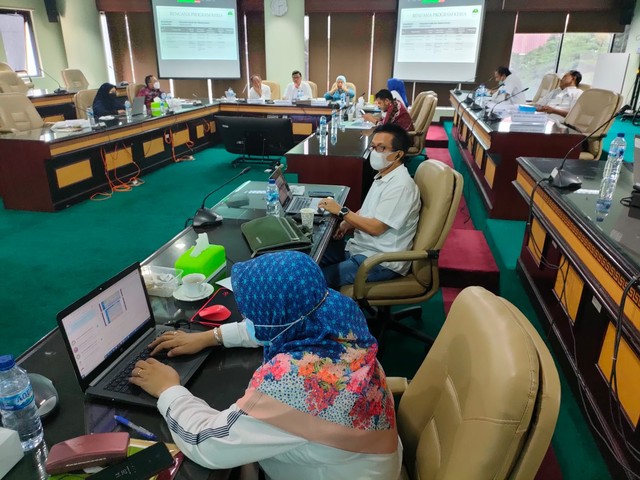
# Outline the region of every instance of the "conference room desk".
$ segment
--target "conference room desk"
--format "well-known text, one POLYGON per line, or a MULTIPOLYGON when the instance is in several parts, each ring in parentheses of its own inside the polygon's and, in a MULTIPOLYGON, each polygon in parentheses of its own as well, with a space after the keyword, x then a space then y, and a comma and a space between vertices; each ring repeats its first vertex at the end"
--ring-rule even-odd
MULTIPOLYGON (((537 131, 533 126, 513 124, 510 118, 496 121, 483 120, 483 111, 472 111, 471 105, 466 104, 467 91, 457 95, 451 91, 450 100, 454 110, 454 127, 452 133, 462 157, 470 172, 490 218, 524 220, 527 214, 527 206, 513 187, 512 182, 516 178, 517 166, 516 157, 523 156, 562 158, 580 139, 582 134, 548 120, 543 131, 537 131)), ((568 158, 577 158, 580 152, 577 148, 568 158)))
MULTIPOLYGON (((83 434, 123 430, 113 419, 113 415, 121 415, 155 433, 161 441, 171 442, 172 438, 164 420, 156 409, 125 405, 90 399, 83 394, 77 381, 59 330, 56 328, 18 358, 18 363, 29 372, 42 374, 52 380, 60 396, 59 405, 51 415, 43 420, 46 444, 49 448, 54 444, 83 434)), ((254 371, 262 363, 262 349, 215 348, 188 385, 190 391, 217 409, 225 409, 242 396, 254 371)), ((265 182, 248 181, 241 185, 213 208, 225 217, 222 224, 207 231, 210 243, 225 246, 228 272, 233 263, 250 259, 250 251, 241 234, 240 225, 253 218, 264 216, 264 198, 265 182), (225 201, 231 197, 244 194, 248 195, 248 204, 234 208, 226 206, 225 201)), ((172 267, 185 250, 194 245, 198 234, 193 228, 187 227, 141 263, 143 267, 148 266, 172 267)), ((177 299, 151 296, 150 301, 157 324, 190 319, 206 301, 184 302, 177 299)), ((6 476, 5 480, 43 480, 47 478, 44 468, 46 447, 27 454, 6 476)), ((227 470, 207 470, 185 458, 176 478, 182 480, 227 479, 231 473, 227 470)), ((337 221, 336 216, 327 216, 323 222, 314 226, 312 249, 309 253, 317 262, 322 255, 337 221)), ((332 191, 339 202, 343 202, 348 193, 348 187, 327 185, 308 185, 305 187, 332 191)), ((195 324, 190 327, 197 331, 203 329, 195 324)), ((239 315, 235 314, 234 320, 241 321, 239 315)))
MULTIPOLYGON (((629 208, 618 203, 621 198, 630 196, 633 182, 630 164, 624 164, 614 195, 610 212, 603 222, 595 222, 595 205, 605 162, 569 160, 564 168, 582 178, 582 188, 574 192, 561 191, 542 182, 534 193, 532 226, 525 234, 518 265, 533 303, 537 308, 549 334, 551 343, 574 389, 582 383, 586 408, 597 429, 602 432, 619 456, 626 459, 636 472, 640 470, 640 463, 632 461, 622 438, 617 432, 617 402, 610 411, 609 377, 611 372, 614 340, 618 328, 616 319, 618 314, 623 290, 628 281, 640 273, 640 219, 629 217, 629 208)), ((629 442, 636 449, 640 448, 639 424, 640 420, 640 290, 636 284, 630 291, 625 303, 617 365, 617 382, 622 413, 620 423, 629 442)), ((534 185, 560 164, 560 159, 518 158, 517 189, 528 204, 534 185)), ((600 448, 610 464, 615 465, 605 448, 600 448)))
POLYGON ((43 89, 32 89, 27 92, 27 95, 38 112, 45 122, 52 122, 77 118, 74 101, 75 91, 70 91, 62 93, 56 93, 43 89))
POLYGON ((370 139, 369 135, 370 130, 365 131, 346 128, 345 132, 338 130, 336 140, 332 142, 331 136, 327 135, 326 150, 321 152, 318 135, 314 134, 308 137, 285 154, 287 165, 287 172, 298 173, 298 182, 305 183, 311 182, 346 185, 350 187, 350 193, 346 202, 347 207, 355 212, 359 209, 372 183, 375 172, 364 158, 370 139))

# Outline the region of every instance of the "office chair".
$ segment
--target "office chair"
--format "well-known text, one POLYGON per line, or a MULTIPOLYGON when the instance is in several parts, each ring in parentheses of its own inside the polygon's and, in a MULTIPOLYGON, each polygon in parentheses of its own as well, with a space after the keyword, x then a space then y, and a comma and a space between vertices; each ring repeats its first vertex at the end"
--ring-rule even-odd
POLYGON ((312 98, 317 98, 318 94, 318 88, 316 83, 311 81, 306 81, 309 85, 311 89, 312 93, 312 98))
MULTIPOLYGON (((603 123, 619 109, 622 101, 621 95, 612 91, 594 88, 590 88, 583 93, 578 99, 565 118, 564 123, 570 125, 586 135, 592 133, 594 129, 603 123)), ((609 122, 596 132, 592 137, 587 140, 586 150, 581 152, 579 158, 587 160, 598 160, 602 152, 602 145, 603 139, 613 122, 613 118, 609 122)))
POLYGON ((63 80, 67 89, 76 91, 83 90, 87 89, 89 85, 88 81, 80 69, 63 69, 61 72, 63 80))
POLYGON ((420 331, 400 323, 400 319, 410 316, 420 322, 422 314, 420 306, 400 312, 391 313, 391 305, 413 305, 427 300, 439 291, 438 256, 454 220, 463 189, 463 176, 445 164, 436 160, 426 160, 418 166, 414 178, 420 192, 421 206, 417 229, 412 249, 407 251, 384 253, 378 253, 366 259, 358 269, 354 284, 343 286, 340 290, 343 294, 354 298, 367 311, 373 311, 372 306, 376 307, 372 321, 372 329, 378 340, 382 351, 384 334, 387 329, 395 330, 431 345, 433 340, 420 331), (409 273, 405 276, 384 281, 374 282, 366 282, 369 270, 374 266, 385 261, 412 261, 409 273))
POLYGON ((18 74, 18 75, 29 89, 34 88, 34 85, 27 71, 25 70, 14 70, 9 64, 4 62, 0 62, 0 72, 14 72, 18 74))
POLYGON ((74 102, 76 109, 76 114, 78 119, 87 119, 87 113, 86 115, 87 108, 92 107, 95 97, 97 93, 98 89, 90 89, 86 90, 82 90, 78 92, 74 96, 74 102))
POLYGON ((126 90, 127 96, 129 101, 133 104, 134 99, 137 95, 140 90, 145 87, 145 84, 141 83, 135 83, 127 85, 126 90))
POLYGON ((588 90, 591 89, 591 85, 584 83, 580 83, 577 88, 578 88, 583 91, 583 92, 588 90))
POLYGON ((9 71, 14 71, 12 67, 8 64, 4 62, 0 62, 0 72, 9 71))
POLYGON ((532 103, 534 104, 540 99, 559 86, 560 78, 554 73, 549 73, 544 75, 536 93, 532 99, 532 103))
POLYGON ((408 109, 414 123, 418 117, 422 103, 427 96, 435 96, 437 99, 437 93, 433 91, 424 91, 417 94, 412 104, 408 109))
POLYGON ((0 93, 17 93, 26 94, 30 88, 15 71, 0 71, 0 93))
POLYGON ((468 287, 458 295, 438 336, 412 381, 407 386, 405 379, 387 378, 394 393, 402 393, 397 413, 398 429, 404 448, 402 478, 415 480, 454 479, 490 479, 531 480, 535 477, 552 438, 559 412, 561 389, 557 369, 547 346, 529 321, 515 306, 481 287, 468 287))
MULTIPOLYGON (((353 89, 354 93, 354 98, 353 96, 352 102, 356 102, 358 97, 358 92, 356 87, 354 83, 350 82, 345 82, 347 89, 353 89)), ((336 82, 334 82, 330 88, 330 90, 331 90, 336 87, 336 82)))
POLYGON ((32 103, 26 95, 22 93, 2 93, 0 96, 0 133, 12 133, 40 128, 45 124, 43 120, 32 103))
POLYGON ((414 126, 414 130, 407 132, 413 142, 407 152, 407 156, 410 157, 422 155, 425 147, 426 135, 429 127, 433 119, 436 109, 438 100, 437 96, 431 95, 426 95, 422 97, 419 107, 417 116, 415 118, 412 116, 414 126))
POLYGON ((282 98, 281 95, 281 91, 280 86, 277 82, 265 80, 261 81, 265 85, 269 86, 271 91, 271 99, 273 100, 277 100, 282 98))

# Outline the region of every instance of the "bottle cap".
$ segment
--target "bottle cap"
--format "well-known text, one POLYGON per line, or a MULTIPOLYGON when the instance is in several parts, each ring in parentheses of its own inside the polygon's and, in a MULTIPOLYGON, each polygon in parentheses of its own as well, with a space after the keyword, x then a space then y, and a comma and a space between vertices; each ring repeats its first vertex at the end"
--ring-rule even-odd
POLYGON ((4 355, 0 356, 0 371, 5 371, 10 369, 14 367, 15 363, 13 355, 8 354, 10 355, 4 355))
POLYGON ((621 132, 617 134, 617 137, 621 137, 621 138, 625 137, 625 133, 621 132))
POLYGON ((271 178, 272 179, 269 179, 268 183, 271 184, 275 184, 275 179, 271 178))

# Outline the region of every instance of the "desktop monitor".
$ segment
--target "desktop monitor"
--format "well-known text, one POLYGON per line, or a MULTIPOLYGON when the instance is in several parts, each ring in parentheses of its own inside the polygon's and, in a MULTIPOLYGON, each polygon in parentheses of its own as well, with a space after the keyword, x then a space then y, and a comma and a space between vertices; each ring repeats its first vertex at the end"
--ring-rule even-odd
POLYGON ((231 116, 216 116, 216 128, 221 135, 226 150, 231 153, 236 153, 244 156, 255 156, 266 157, 283 155, 294 146, 294 139, 291 119, 285 118, 237 117, 231 116))

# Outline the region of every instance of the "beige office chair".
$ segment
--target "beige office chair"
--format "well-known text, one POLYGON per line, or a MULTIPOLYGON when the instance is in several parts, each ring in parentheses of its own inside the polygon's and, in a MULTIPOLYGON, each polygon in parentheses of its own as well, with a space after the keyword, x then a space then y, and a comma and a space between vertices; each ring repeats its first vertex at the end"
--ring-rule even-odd
POLYGON ((8 64, 4 62, 0 62, 0 72, 9 71, 14 71, 12 67, 8 64))
MULTIPOLYGON (((352 89, 354 93, 354 96, 352 100, 354 102, 356 102, 358 97, 358 91, 354 83, 350 82, 346 82, 346 85, 348 89, 352 89)), ((336 82, 334 82, 330 88, 330 90, 331 90, 336 87, 336 82)))
POLYGON ((426 135, 435 113, 438 101, 437 96, 431 95, 426 95, 421 99, 417 117, 412 116, 414 126, 414 130, 408 132, 411 139, 412 143, 407 153, 408 156, 422 155, 425 147, 426 135))
POLYGON ((28 88, 34 88, 34 85, 27 71, 25 70, 15 70, 8 64, 4 62, 0 62, 0 72, 14 72, 18 74, 18 75, 28 88))
POLYGON ((316 83, 311 81, 306 81, 306 83, 308 83, 311 89, 312 93, 312 98, 317 98, 318 96, 318 88, 316 83))
POLYGON ((88 81, 80 69, 65 69, 61 71, 63 80, 67 89, 76 91, 83 90, 87 89, 89 85, 88 81))
MULTIPOLYGON (((415 376, 402 395, 397 413, 398 431, 404 447, 402 478, 416 480, 457 479, 492 479, 531 480, 535 477, 552 438, 559 412, 561 389, 557 370, 547 346, 526 317, 508 301, 480 287, 468 287, 458 295, 439 334, 415 376)), ((387 380, 396 391, 397 380, 392 377, 387 380)))
POLYGON ((583 91, 583 92, 588 90, 591 89, 591 85, 583 83, 580 83, 577 88, 578 88, 583 91))
POLYGON ((423 100, 428 96, 435 96, 437 100, 437 93, 433 91, 424 91, 419 93, 415 96, 414 101, 408 109, 414 123, 417 120, 423 100))
MULTIPOLYGON (((564 122, 574 127, 578 130, 586 135, 590 134, 599 126, 614 114, 620 107, 622 99, 621 95, 612 91, 602 89, 592 88, 585 91, 580 96, 565 118, 564 122)), ((612 118, 608 123, 594 133, 592 137, 587 140, 587 145, 580 154, 579 158, 587 160, 598 160, 602 152, 602 145, 603 139, 613 122, 612 118)))
POLYGON ((364 261, 359 268, 353 285, 342 286, 341 293, 354 298, 365 309, 377 308, 373 329, 380 343, 386 329, 396 330, 430 344, 432 340, 423 333, 402 324, 398 321, 408 315, 420 321, 422 314, 420 306, 392 314, 389 308, 393 305, 411 305, 425 301, 433 296, 439 289, 438 255, 453 223, 459 204, 463 188, 463 176, 445 164, 436 160, 426 160, 418 166, 414 179, 420 191, 421 203, 418 226, 412 249, 408 251, 375 254, 364 261), (412 261, 409 273, 405 276, 385 281, 373 282, 366 282, 369 269, 384 261, 412 261))
POLYGON ((78 92, 74 95, 74 101, 76 110, 76 114, 78 119, 87 119, 86 111, 88 107, 92 107, 95 97, 97 93, 98 89, 89 89, 87 90, 82 90, 78 92))
POLYGON ((0 96, 0 133, 24 131, 40 128, 45 124, 43 120, 32 103, 26 95, 21 93, 2 93, 0 96))
POLYGON ((141 83, 135 83, 127 85, 126 90, 127 96, 130 102, 133 104, 134 99, 137 95, 140 90, 145 87, 145 84, 141 83))
POLYGON ((560 78, 554 73, 549 73, 544 75, 536 93, 532 99, 532 103, 536 103, 540 99, 559 86, 560 78))
POLYGON ((271 91, 271 99, 274 100, 281 99, 281 91, 280 86, 277 82, 265 80, 261 80, 263 84, 269 86, 271 91))
POLYGON ((30 88, 15 71, 0 71, 0 93, 19 93, 26 94, 30 88))

